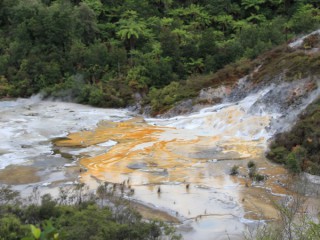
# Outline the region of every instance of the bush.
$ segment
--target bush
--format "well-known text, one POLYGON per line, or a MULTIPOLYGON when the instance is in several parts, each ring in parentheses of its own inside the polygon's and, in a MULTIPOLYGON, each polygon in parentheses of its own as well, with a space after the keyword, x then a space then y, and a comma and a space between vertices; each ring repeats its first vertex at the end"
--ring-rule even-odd
POLYGON ((296 174, 301 172, 301 168, 300 163, 296 156, 293 152, 292 152, 288 154, 286 161, 286 166, 290 172, 296 174))
POLYGON ((239 174, 239 166, 238 165, 234 165, 231 169, 230 171, 230 175, 235 175, 239 174))
POLYGON ((278 147, 271 148, 267 154, 267 157, 277 163, 285 163, 286 159, 286 157, 289 152, 286 148, 282 146, 278 146, 278 147))
POLYGON ((151 103, 152 110, 155 112, 166 110, 172 107, 174 103, 182 99, 184 93, 185 92, 181 91, 181 87, 179 83, 177 82, 171 82, 171 83, 162 89, 160 89, 152 88, 148 96, 149 99, 151 103))
POLYGON ((255 162, 251 161, 249 161, 247 165, 247 166, 249 169, 255 167, 256 167, 256 166, 255 162))
POLYGON ((258 182, 263 181, 264 181, 266 177, 265 176, 258 173, 255 174, 253 179, 258 182))
POLYGON ((251 179, 255 179, 254 178, 256 175, 256 166, 252 166, 254 167, 249 168, 249 176, 251 179))
POLYGON ((270 151, 266 154, 268 158, 278 163, 284 163, 290 171, 295 174, 304 171, 314 174, 320 175, 320 142, 317 140, 320 139, 320 97, 307 107, 307 108, 299 117, 299 119, 293 127, 291 131, 277 135, 270 147, 270 151))
POLYGON ((26 236, 28 232, 28 226, 22 224, 19 218, 17 217, 12 214, 5 214, 7 215, 2 215, 0 219, 0 239, 11 240, 15 240, 20 239, 20 237, 26 236))
MULTIPOLYGON (((53 239, 84 240, 92 239, 96 240, 115 239, 159 239, 164 235, 168 236, 168 239, 180 239, 180 237, 174 233, 174 229, 166 224, 158 221, 144 221, 139 213, 127 206, 125 201, 113 199, 114 209, 107 207, 99 207, 96 203, 89 200, 84 200, 81 204, 69 205, 57 205, 56 201, 48 193, 42 197, 42 201, 40 205, 36 205, 26 206, 27 205, 14 206, 7 203, 1 206, 0 231, 0 239, 12 240, 23 239, 29 240, 40 239, 46 240, 53 239), (33 224, 30 231, 30 224, 33 224)), ((67 197, 75 198, 72 195, 67 197)))
MULTIPOLYGON (((77 240, 86 240, 90 239, 94 240, 117 239, 159 239, 163 236, 167 236, 167 239, 180 239, 180 235, 175 234, 175 229, 165 223, 157 221, 144 221, 139 213, 134 210, 128 205, 126 200, 113 195, 111 199, 113 207, 101 206, 99 207, 94 200, 97 197, 86 193, 84 184, 80 184, 71 189, 67 188, 66 191, 62 191, 57 199, 53 199, 49 193, 42 196, 40 204, 17 204, 15 199, 20 200, 18 192, 14 191, 9 187, 0 187, 0 240, 18 240, 18 239, 31 240, 41 239, 46 240, 60 239, 77 240), (78 201, 82 198, 82 202, 78 201)), ((28 199, 37 198, 33 193, 28 199)))
POLYGON ((311 4, 307 4, 305 5, 301 5, 297 10, 292 17, 290 21, 291 28, 294 32, 298 33, 299 32, 307 32, 313 30, 319 25, 320 21, 320 20, 319 16, 320 12, 318 8, 314 8, 311 4))

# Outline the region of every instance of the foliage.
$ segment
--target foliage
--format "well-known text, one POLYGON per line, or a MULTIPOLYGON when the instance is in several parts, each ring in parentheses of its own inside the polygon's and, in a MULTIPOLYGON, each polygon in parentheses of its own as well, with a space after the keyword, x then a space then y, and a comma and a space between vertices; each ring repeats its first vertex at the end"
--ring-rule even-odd
POLYGON ((320 136, 320 99, 318 98, 301 114, 298 121, 293 127, 291 131, 279 134, 275 138, 270 147, 270 151, 266 154, 268 158, 276 162, 285 164, 291 172, 296 173, 303 171, 319 175, 320 173, 320 144, 319 140, 320 136))
POLYGON ((254 179, 256 182, 260 182, 265 180, 265 176, 258 173, 254 175, 254 179))
POLYGON ((257 170, 256 166, 252 166, 254 167, 249 168, 249 176, 251 179, 255 179, 255 177, 257 174, 257 170))
POLYGON ((247 165, 248 169, 249 173, 248 171, 249 178, 253 180, 253 181, 260 182, 266 180, 266 176, 261 174, 257 171, 257 166, 255 162, 253 161, 249 161, 247 165))
POLYGON ((296 157, 296 155, 292 152, 287 155, 286 161, 285 163, 290 172, 295 173, 300 173, 301 171, 301 167, 300 169, 301 164, 296 157))
POLYGON ((250 160, 247 164, 247 167, 250 169, 256 167, 256 163, 255 162, 250 160))
POLYGON ((197 74, 193 75, 186 80, 181 82, 172 82, 168 85, 164 87, 159 89, 155 88, 151 88, 148 95, 147 99, 145 99, 145 103, 151 105, 154 114, 160 113, 171 108, 177 102, 184 99, 189 98, 195 97, 199 91, 203 88, 210 87, 217 87, 220 85, 229 85, 233 84, 240 78, 249 73, 249 71, 253 69, 254 66, 252 62, 246 59, 241 59, 235 63, 228 65, 214 73, 205 75, 201 75, 197 74))
POLYGON ((234 165, 231 169, 230 171, 230 175, 235 175, 239 174, 239 166, 238 165, 234 165))
POLYGON ((3 204, 15 204, 19 203, 19 199, 20 195, 19 192, 13 190, 8 186, 4 186, 0 188, 0 205, 3 204))
POLYGON ((59 240, 59 234, 56 229, 52 226, 52 224, 50 220, 48 220, 44 222, 42 227, 43 228, 43 232, 41 229, 41 228, 35 227, 34 225, 30 225, 31 232, 32 236, 26 237, 21 240, 59 240))
MULTIPOLYGON (((14 205, 8 201, 0 203, 0 239, 13 240, 19 239, 28 240, 50 240, 67 239, 86 240, 90 239, 94 240, 117 239, 160 239, 165 236, 169 239, 180 239, 179 235, 175 235, 175 230, 171 227, 164 223, 156 221, 144 221, 139 214, 128 206, 125 201, 115 196, 108 196, 113 201, 112 208, 104 205, 98 206, 94 201, 96 196, 88 195, 83 184, 80 184, 71 189, 61 191, 59 197, 55 200, 51 195, 46 194, 41 197, 41 203, 24 204, 14 205), (65 202, 68 198, 72 202, 65 202)), ((106 184, 104 187, 105 193, 108 193, 108 188, 106 184)), ((3 189, 15 192, 7 187, 0 187, 3 189)), ((101 199, 101 188, 99 196, 101 199)), ((16 198, 18 198, 18 194, 15 194, 16 198)))
POLYGON ((281 146, 276 146, 274 143, 271 148, 272 150, 267 153, 267 157, 278 163, 285 163, 285 161, 286 157, 289 152, 285 147, 281 146))
POLYGON ((313 29, 317 24, 320 18, 320 11, 318 8, 314 8, 313 5, 309 4, 304 4, 306 5, 300 5, 295 13, 294 13, 290 22, 292 30, 296 32, 303 31, 309 31, 313 29))
MULTIPOLYGON (((152 104, 153 112, 161 112, 173 106, 174 102, 193 96, 203 87, 214 86, 217 82, 208 80, 220 69, 235 69, 231 64, 244 59, 251 59, 272 48, 286 41, 294 35, 317 28, 320 22, 319 5, 316 1, 309 0, 299 1, 276 1, 256 0, 234 1, 206 0, 206 1, 138 0, 104 1, 100 0, 58 1, 42 0, 26 1, 21 0, 13 1, 0 1, 0 97, 26 97, 43 91, 46 97, 62 98, 103 107, 123 107, 134 103, 137 92, 142 96, 145 104, 156 101, 155 97, 162 96, 167 99, 159 105, 152 104), (173 93, 175 84, 180 84, 182 94, 164 95, 173 93)), ((317 72, 317 59, 295 59, 295 61, 308 60, 293 72, 293 77, 300 73, 304 66, 312 65, 317 72)), ((238 71, 229 73, 233 77, 240 75, 238 71)))
POLYGON ((268 224, 263 223, 252 229, 245 232, 245 239, 248 240, 311 240, 319 238, 319 227, 320 229, 319 219, 313 218, 309 216, 305 206, 305 201, 301 195, 293 195, 291 199, 287 198, 281 202, 275 202, 275 206, 279 216, 279 220, 272 222, 268 224))
POLYGON ((1 215, 0 222, 0 239, 3 240, 14 240, 19 239, 27 234, 28 230, 27 226, 22 224, 20 219, 16 216, 8 213, 8 214, 1 215))
POLYGON ((171 82, 171 83, 162 89, 158 89, 152 88, 149 94, 149 96, 151 99, 150 103, 154 111, 158 111, 162 109, 170 108, 176 101, 182 98, 181 90, 180 85, 178 82, 171 82))

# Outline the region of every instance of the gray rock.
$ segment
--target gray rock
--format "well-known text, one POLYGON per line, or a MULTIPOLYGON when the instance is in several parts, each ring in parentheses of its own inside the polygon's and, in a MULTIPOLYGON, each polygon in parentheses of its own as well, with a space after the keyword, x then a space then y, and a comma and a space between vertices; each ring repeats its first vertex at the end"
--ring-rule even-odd
POLYGON ((146 163, 140 162, 136 163, 132 163, 127 166, 129 169, 134 169, 132 170, 140 169, 144 169, 148 167, 146 163))

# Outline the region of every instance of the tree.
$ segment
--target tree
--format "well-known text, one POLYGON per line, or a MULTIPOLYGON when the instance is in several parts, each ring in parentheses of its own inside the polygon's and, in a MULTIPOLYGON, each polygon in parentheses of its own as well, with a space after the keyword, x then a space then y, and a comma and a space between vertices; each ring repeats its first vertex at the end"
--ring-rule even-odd
POLYGON ((177 28, 172 31, 172 33, 175 37, 176 36, 180 45, 186 45, 192 38, 192 37, 191 33, 184 29, 180 28, 177 28))
POLYGON ((122 16, 118 23, 119 27, 119 29, 116 34, 123 41, 128 43, 129 47, 129 51, 133 50, 135 46, 136 41, 142 36, 149 36, 150 38, 150 33, 147 27, 145 22, 138 18, 137 13, 138 12, 132 11, 126 11, 122 16))
POLYGON ((173 3, 173 0, 153 0, 150 2, 154 2, 157 7, 159 10, 159 11, 163 13, 165 11, 169 8, 170 8, 173 3))
POLYGON ((88 45, 94 42, 96 38, 97 34, 99 30, 97 24, 96 17, 96 13, 85 3, 80 3, 80 5, 75 9, 76 23, 75 31, 79 39, 77 40, 80 40, 84 42, 84 43, 88 45))
POLYGON ((91 9, 95 12, 96 16, 99 16, 103 10, 103 5, 100 0, 83 0, 82 2, 84 3, 91 9))
POLYGON ((293 31, 298 32, 307 32, 314 29, 314 28, 320 24, 320 11, 318 8, 314 8, 311 4, 307 4, 305 5, 301 5, 292 17, 290 21, 292 28, 293 31))
POLYGON ((227 32, 234 24, 234 21, 232 16, 230 15, 219 15, 214 18, 214 21, 218 23, 221 28, 220 28, 223 32, 227 32))
POLYGON ((201 73, 203 72, 205 66, 203 62, 203 59, 201 58, 196 59, 190 58, 188 62, 186 63, 188 71, 190 74, 201 73))
POLYGON ((246 19, 248 22, 256 23, 254 24, 262 23, 266 21, 266 17, 262 14, 254 14, 250 13, 252 14, 246 19))
POLYGON ((242 0, 241 4, 243 5, 245 10, 247 10, 254 9, 257 13, 260 9, 260 5, 266 2, 266 0, 242 0))

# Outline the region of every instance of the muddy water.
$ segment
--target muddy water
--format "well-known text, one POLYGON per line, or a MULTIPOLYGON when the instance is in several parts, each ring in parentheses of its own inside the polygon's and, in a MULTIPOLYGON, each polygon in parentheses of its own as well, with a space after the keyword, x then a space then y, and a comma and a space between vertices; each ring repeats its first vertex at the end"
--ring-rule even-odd
POLYGON ((118 183, 124 183, 135 191, 133 198, 168 212, 181 219, 183 223, 179 228, 185 239, 229 239, 242 239, 246 225, 254 224, 261 220, 277 219, 277 214, 273 206, 273 202, 286 195, 287 191, 281 186, 281 182, 285 183, 286 171, 279 166, 273 165, 265 160, 263 156, 269 135, 267 129, 273 116, 265 114, 248 114, 248 110, 258 96, 251 97, 235 105, 222 105, 188 116, 169 119, 152 119, 134 118, 121 122, 101 121, 93 131, 85 131, 69 134, 67 139, 61 139, 55 143, 62 151, 66 151, 70 148, 77 147, 83 151, 89 153, 93 146, 99 146, 110 142, 114 144, 107 152, 83 156, 79 163, 88 170, 81 175, 81 181, 88 183, 93 187, 97 185, 96 180, 118 183), (246 165, 250 159, 257 163, 259 173, 269 176, 266 182, 260 185, 252 182, 247 176, 248 172, 246 165), (229 172, 233 165, 240 165, 240 175, 230 177, 229 172))

